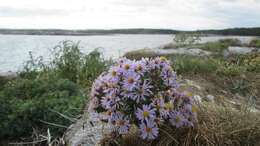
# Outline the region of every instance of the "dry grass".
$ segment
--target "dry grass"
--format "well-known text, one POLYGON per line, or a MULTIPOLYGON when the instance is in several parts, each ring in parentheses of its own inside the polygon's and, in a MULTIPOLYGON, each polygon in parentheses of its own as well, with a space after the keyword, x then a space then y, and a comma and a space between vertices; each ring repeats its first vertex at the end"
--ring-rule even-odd
POLYGON ((119 140, 116 141, 112 138, 108 136, 101 141, 101 145, 106 146, 120 145, 123 146, 141 146, 145 145, 150 146, 169 146, 173 145, 188 146, 221 146, 225 145, 236 146, 252 146, 256 146, 260 145, 260 113, 251 112, 245 108, 241 110, 237 110, 229 107, 224 107, 213 104, 199 106, 198 117, 199 122, 196 127, 192 128, 186 128, 178 129, 166 125, 162 125, 160 129, 160 136, 155 140, 151 142, 144 141, 139 138, 137 132, 132 132, 128 135, 123 137, 119 140))

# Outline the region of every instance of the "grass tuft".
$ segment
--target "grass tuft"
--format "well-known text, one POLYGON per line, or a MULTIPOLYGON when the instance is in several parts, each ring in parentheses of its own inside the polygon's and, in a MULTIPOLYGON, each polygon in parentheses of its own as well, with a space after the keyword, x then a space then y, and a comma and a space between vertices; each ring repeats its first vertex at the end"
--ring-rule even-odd
POLYGON ((103 139, 103 145, 104 146, 108 143, 116 145, 119 144, 122 146, 133 146, 131 145, 140 146, 144 145, 151 146, 163 146, 168 145, 191 146, 189 145, 197 146, 206 145, 210 146, 221 145, 240 146, 245 145, 260 145, 260 113, 251 112, 246 108, 238 110, 234 109, 230 107, 226 107, 218 106, 214 104, 206 104, 206 105, 199 107, 198 116, 198 124, 193 128, 187 128, 177 129, 171 126, 163 125, 160 128, 160 134, 159 138, 151 142, 144 141, 132 132, 132 134, 125 136, 120 140, 116 143, 111 141, 110 139, 103 139), (107 142, 104 144, 104 140, 107 142))

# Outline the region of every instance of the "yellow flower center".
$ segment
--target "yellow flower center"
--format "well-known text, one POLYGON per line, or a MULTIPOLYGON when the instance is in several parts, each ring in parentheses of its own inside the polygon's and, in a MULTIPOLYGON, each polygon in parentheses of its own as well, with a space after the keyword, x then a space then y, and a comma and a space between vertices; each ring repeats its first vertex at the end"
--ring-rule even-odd
POLYGON ((192 111, 191 109, 192 113, 196 113, 197 111, 197 107, 194 105, 192 105, 192 111))
POLYGON ((177 123, 179 123, 181 119, 179 116, 176 116, 175 121, 177 123))
POLYGON ((164 107, 169 110, 172 109, 173 109, 173 104, 169 102, 167 103, 165 103, 164 107))
POLYGON ((127 63, 126 65, 125 63, 124 68, 126 70, 130 69, 130 67, 127 63))
POLYGON ((153 130, 149 127, 146 127, 145 130, 147 133, 151 133, 152 131, 153 130))
POLYGON ((117 74, 117 72, 116 71, 112 71, 111 75, 112 73, 112 76, 116 76, 117 74))
POLYGON ((118 122, 117 120, 117 125, 122 126, 126 123, 125 122, 124 120, 119 120, 118 122))
POLYGON ((143 114, 144 117, 148 117, 149 116, 149 112, 148 111, 144 111, 143 114))
POLYGON ((134 79, 131 77, 128 78, 128 83, 131 84, 135 83, 134 82, 134 79))
POLYGON ((191 92, 188 92, 187 95, 188 97, 192 97, 193 96, 191 92))
POLYGON ((141 65, 138 65, 136 69, 138 71, 142 71, 142 69, 143 69, 141 65))
POLYGON ((161 106, 159 104, 155 104, 157 105, 155 106, 157 110, 159 110, 161 106))

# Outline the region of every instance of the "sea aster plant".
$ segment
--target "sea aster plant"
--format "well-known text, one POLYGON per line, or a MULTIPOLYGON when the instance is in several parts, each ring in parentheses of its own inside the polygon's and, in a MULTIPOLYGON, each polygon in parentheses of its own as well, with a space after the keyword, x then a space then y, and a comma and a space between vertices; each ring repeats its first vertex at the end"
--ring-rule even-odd
POLYGON ((185 92, 178 92, 178 88, 177 77, 168 60, 162 57, 157 57, 153 59, 144 58, 138 61, 134 61, 123 58, 119 59, 117 63, 106 72, 100 75, 93 84, 91 91, 91 100, 88 109, 93 120, 98 120, 106 122, 112 125, 114 131, 119 134, 127 134, 130 129, 131 125, 135 125, 139 127, 140 132, 143 139, 151 140, 156 138, 159 134, 158 130, 161 123, 170 124, 178 128, 185 126, 193 126, 197 122, 196 109, 192 99, 192 95, 185 92))

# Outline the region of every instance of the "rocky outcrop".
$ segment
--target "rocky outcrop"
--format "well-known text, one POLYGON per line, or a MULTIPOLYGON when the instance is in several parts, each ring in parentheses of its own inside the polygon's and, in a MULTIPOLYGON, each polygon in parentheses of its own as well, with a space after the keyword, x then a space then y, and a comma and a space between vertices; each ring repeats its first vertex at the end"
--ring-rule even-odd
POLYGON ((8 71, 10 72, 0 72, 0 77, 5 77, 3 78, 11 79, 17 77, 17 73, 16 72, 12 72, 8 71))
POLYGON ((95 122, 90 120, 89 117, 90 116, 84 116, 75 123, 71 125, 65 135, 65 137, 66 145, 71 146, 94 146, 98 145, 104 134, 109 132, 109 127, 107 124, 100 122, 95 122))
POLYGON ((246 54, 254 52, 260 52, 260 48, 248 47, 244 47, 230 46, 227 50, 229 54, 246 54))

